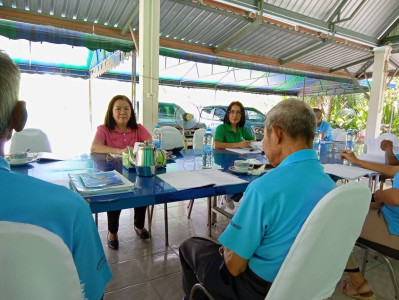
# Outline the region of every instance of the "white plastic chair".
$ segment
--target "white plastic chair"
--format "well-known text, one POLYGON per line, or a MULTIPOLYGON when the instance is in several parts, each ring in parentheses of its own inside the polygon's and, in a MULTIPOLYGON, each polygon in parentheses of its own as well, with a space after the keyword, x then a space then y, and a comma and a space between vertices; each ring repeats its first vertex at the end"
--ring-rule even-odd
POLYGON ((346 135, 346 131, 344 129, 338 128, 334 128, 336 129, 332 129, 332 140, 335 141, 345 141, 346 135), (342 140, 342 136, 344 137, 342 140), (337 138, 340 137, 340 139, 337 138))
POLYGON ((0 264, 1 268, 0 277, 0 299, 14 300, 27 299, 54 300, 52 299, 65 300, 78 300, 84 298, 77 271, 70 251, 61 238, 53 233, 41 227, 35 225, 4 221, 0 221, 0 264))
POLYGON ((202 149, 203 147, 203 138, 206 132, 206 129, 202 128, 195 130, 193 137, 193 149, 202 149))
POLYGON ((178 151, 184 148, 183 136, 182 135, 179 131, 179 130, 173 127, 169 126, 164 126, 160 128, 162 132, 162 144, 161 149, 169 151, 169 150, 178 151))
POLYGON ((30 148, 29 152, 52 152, 50 142, 46 134, 42 130, 34 128, 27 128, 19 132, 14 132, 14 133, 11 139, 10 146, 10 153, 19 152, 23 152, 30 148))
POLYGON ((397 153, 399 149, 398 150, 399 144, 399 140, 397 136, 391 133, 385 133, 383 134, 382 134, 376 138, 366 138, 366 153, 369 154, 374 155, 385 156, 385 151, 381 150, 380 145, 382 140, 389 140, 393 142, 394 150, 395 153, 397 153))
POLYGON ((371 196, 371 192, 367 185, 357 182, 351 182, 335 189, 326 195, 315 207, 305 222, 281 267, 265 300, 290 299, 298 299, 317 300, 329 298, 334 291, 337 283, 340 279, 345 268, 347 261, 356 241, 359 236, 366 216, 368 212, 371 196))
MULTIPOLYGON (((341 277, 350 254, 361 231, 362 226, 369 209, 371 194, 370 190, 365 184, 357 182, 351 182, 335 189, 323 197, 308 217, 296 238, 279 271, 265 299, 270 300, 284 300, 288 299, 307 300, 319 300, 329 298, 334 291, 337 283, 341 277)), ((200 284, 196 284, 190 295, 191 300, 195 290, 205 288, 200 284)))

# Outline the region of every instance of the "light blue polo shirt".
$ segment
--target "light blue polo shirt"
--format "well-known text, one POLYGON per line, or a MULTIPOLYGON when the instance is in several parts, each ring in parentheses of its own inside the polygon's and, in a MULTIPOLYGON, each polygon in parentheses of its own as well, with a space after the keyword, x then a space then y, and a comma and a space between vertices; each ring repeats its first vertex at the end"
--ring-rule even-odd
POLYGON ((25 175, 11 172, 8 163, 4 158, 0 156, 0 221, 8 221, 32 224, 45 228, 59 236, 71 251, 86 298, 90 300, 98 300, 102 297, 106 285, 112 277, 104 252, 101 241, 88 204, 83 198, 65 187, 53 184, 25 175))
MULTIPOLYGON (((384 204, 381 210, 381 214, 382 213, 384 218, 388 224, 388 230, 390 234, 392 234, 399 235, 399 206, 392 206, 385 204, 384 204)), ((393 188, 399 189, 399 172, 394 175, 392 187, 393 188)))
POLYGON ((324 139, 324 140, 328 141, 332 141, 332 129, 331 125, 327 122, 323 120, 322 119, 320 126, 317 127, 316 131, 319 131, 327 135, 326 136, 324 139))
POLYGON ((248 185, 241 204, 227 228, 219 238, 219 242, 236 253, 241 257, 249 260, 248 264, 251 270, 266 281, 273 282, 289 250, 302 226, 315 205, 330 191, 337 186, 324 171, 314 150, 306 149, 294 153, 285 158, 277 168, 273 169, 248 185))
POLYGON ((243 140, 254 140, 254 138, 252 134, 248 129, 247 127, 241 127, 237 126, 237 130, 238 131, 234 132, 229 124, 221 124, 216 128, 215 132, 214 141, 229 143, 235 143, 239 142, 243 140))

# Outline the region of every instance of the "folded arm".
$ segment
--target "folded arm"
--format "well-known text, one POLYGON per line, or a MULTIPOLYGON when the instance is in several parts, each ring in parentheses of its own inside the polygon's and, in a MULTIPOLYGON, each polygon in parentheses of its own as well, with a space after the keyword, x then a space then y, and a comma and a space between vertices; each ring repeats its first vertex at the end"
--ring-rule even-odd
POLYGON ((380 173, 384 176, 388 178, 393 178, 395 175, 399 170, 399 166, 395 166, 383 164, 374 163, 358 159, 352 152, 348 150, 344 150, 341 154, 341 159, 346 159, 352 163, 357 165, 363 168, 369 169, 380 173))
POLYGON ((393 206, 399 206, 399 189, 393 188, 389 188, 391 189, 381 190, 381 189, 376 191, 374 194, 374 200, 377 202, 382 203, 393 206))
POLYGON ((225 247, 222 248, 224 249, 223 254, 224 260, 228 270, 233 276, 237 276, 242 273, 246 270, 248 264, 248 260, 241 257, 231 250, 225 247))

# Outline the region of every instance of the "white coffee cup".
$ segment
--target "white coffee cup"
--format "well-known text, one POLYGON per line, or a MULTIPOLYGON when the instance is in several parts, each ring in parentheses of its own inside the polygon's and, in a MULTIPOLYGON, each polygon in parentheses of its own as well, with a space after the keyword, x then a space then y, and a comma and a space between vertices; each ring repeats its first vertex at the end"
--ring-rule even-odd
POLYGON ((26 160, 27 158, 27 152, 14 152, 16 153, 11 153, 10 155, 10 159, 13 160, 26 160))
POLYGON ((234 163, 234 168, 239 171, 249 171, 253 170, 254 164, 245 160, 235 160, 234 163))

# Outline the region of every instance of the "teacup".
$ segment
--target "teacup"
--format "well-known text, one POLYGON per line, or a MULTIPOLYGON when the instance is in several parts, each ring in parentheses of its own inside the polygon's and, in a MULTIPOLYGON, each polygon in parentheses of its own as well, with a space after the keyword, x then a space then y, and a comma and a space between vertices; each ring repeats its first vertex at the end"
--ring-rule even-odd
POLYGON ((253 170, 254 166, 254 164, 245 160, 235 160, 234 163, 234 168, 238 171, 249 171, 253 170))
POLYGON ((10 155, 10 159, 13 160, 26 160, 28 156, 27 157, 27 152, 14 152, 16 153, 11 153, 10 155))

